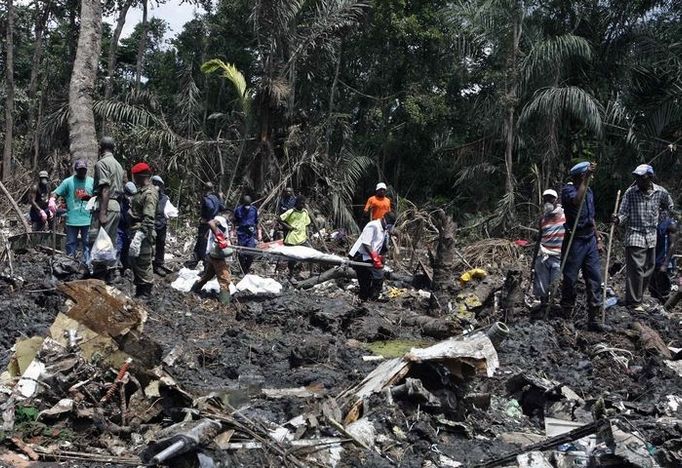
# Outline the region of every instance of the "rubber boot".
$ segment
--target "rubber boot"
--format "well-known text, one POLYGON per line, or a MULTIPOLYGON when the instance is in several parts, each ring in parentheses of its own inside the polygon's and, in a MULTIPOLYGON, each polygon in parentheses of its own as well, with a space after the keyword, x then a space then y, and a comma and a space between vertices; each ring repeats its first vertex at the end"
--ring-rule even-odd
POLYGON ((222 291, 222 289, 219 293, 219 302, 223 305, 229 305, 231 301, 231 296, 229 291, 222 291))
POLYGON ((600 306, 592 306, 588 308, 588 318, 587 327, 588 331, 599 332, 608 332, 612 331, 611 327, 601 324, 600 319, 600 306))
POLYGON ((153 269, 154 273, 161 277, 166 277, 167 275, 167 273, 163 267, 159 266, 155 266, 153 269))
POLYGON ((199 282, 200 281, 196 281, 192 286, 190 290, 190 292, 192 292, 198 294, 201 292, 201 287, 202 287, 199 282))
POLYGON ((574 308, 574 304, 561 304, 561 318, 566 319, 571 319, 573 316, 574 308))

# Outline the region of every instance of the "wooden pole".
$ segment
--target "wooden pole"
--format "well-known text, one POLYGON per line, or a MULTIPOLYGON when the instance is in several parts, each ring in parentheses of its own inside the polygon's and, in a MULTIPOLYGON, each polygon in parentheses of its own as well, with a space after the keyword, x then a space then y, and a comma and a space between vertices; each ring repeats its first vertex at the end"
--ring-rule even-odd
MULTIPOLYGON (((602 298, 602 304, 601 306, 602 312, 601 322, 603 326, 605 323, 606 298, 607 292, 607 288, 609 276, 609 270, 611 253, 613 237, 614 236, 615 224, 612 219, 610 230, 605 268, 604 275, 604 282, 602 298)), ((620 201, 621 194, 621 190, 618 190, 615 204, 613 213, 613 217, 617 215, 620 201)))
POLYGON ((23 224, 26 233, 30 233, 30 228, 24 216, 16 202, 10 193, 2 182, 0 182, 0 189, 6 196, 10 202, 13 208, 16 212, 19 218, 23 224))

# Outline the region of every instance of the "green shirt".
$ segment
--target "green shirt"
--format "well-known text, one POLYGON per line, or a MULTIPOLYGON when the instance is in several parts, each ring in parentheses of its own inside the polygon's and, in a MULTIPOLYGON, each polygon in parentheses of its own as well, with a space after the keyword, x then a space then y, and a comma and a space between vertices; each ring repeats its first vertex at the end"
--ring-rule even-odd
POLYGON ((151 241, 156 237, 154 224, 159 197, 157 190, 151 183, 138 189, 137 193, 132 197, 130 212, 130 225, 131 237, 135 232, 140 231, 144 233, 147 239, 151 241))
POLYGON ((66 225, 78 227, 83 226, 89 226, 91 222, 91 213, 86 210, 87 202, 77 197, 77 192, 82 189, 89 195, 93 195, 93 177, 88 177, 81 179, 72 176, 67 178, 55 189, 54 193, 60 197, 65 199, 67 208, 66 219, 66 225))
POLYGON ((108 184, 110 192, 110 198, 115 199, 123 193, 123 181, 125 176, 123 168, 111 153, 105 153, 104 157, 97 161, 94 170, 94 188, 97 195, 101 194, 101 187, 108 184))
POLYGON ((311 220, 306 209, 299 211, 295 209, 290 209, 281 215, 280 219, 290 225, 293 229, 287 235, 284 241, 286 245, 299 245, 304 243, 307 239, 307 226, 311 224, 311 220))

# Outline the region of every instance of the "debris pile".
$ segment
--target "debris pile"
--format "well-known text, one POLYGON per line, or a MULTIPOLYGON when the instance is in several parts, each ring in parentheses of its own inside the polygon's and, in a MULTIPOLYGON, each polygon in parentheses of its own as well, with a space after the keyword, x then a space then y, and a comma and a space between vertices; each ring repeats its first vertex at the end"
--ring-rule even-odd
POLYGON ((125 279, 115 289, 95 280, 73 280, 77 275, 59 255, 37 253, 40 263, 26 255, 15 255, 12 274, 5 270, 0 283, 1 342, 7 349, 0 364, 7 368, 0 380, 0 407, 3 419, 0 464, 19 465, 27 460, 78 460, 81 466, 160 464, 171 466, 586 466, 679 466, 682 461, 682 337, 676 312, 660 308, 649 314, 633 316, 629 310, 615 305, 606 316, 615 331, 603 334, 584 332, 580 311, 574 321, 559 319, 531 320, 516 270, 464 269, 452 279, 454 293, 438 316, 429 316, 430 295, 398 280, 387 286, 385 303, 358 303, 348 289, 353 281, 341 276, 306 289, 283 283, 273 295, 257 277, 250 277, 229 308, 208 297, 185 293, 170 286, 184 275, 171 275, 159 289, 163 292, 145 304, 128 298, 133 286, 125 279))

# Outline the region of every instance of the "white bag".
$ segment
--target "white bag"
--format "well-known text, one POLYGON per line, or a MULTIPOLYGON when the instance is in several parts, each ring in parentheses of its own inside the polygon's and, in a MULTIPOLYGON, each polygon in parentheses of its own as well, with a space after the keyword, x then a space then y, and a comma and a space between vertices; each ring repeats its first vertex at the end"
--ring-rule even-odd
POLYGON ((173 206, 170 200, 168 200, 164 208, 164 214, 166 218, 176 218, 179 216, 179 212, 177 208, 173 206))
POLYGON ((112 266, 116 264, 117 260, 117 252, 114 244, 104 228, 100 227, 99 231, 90 253, 90 262, 94 264, 102 264, 112 266))

